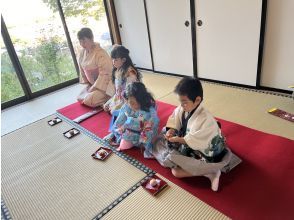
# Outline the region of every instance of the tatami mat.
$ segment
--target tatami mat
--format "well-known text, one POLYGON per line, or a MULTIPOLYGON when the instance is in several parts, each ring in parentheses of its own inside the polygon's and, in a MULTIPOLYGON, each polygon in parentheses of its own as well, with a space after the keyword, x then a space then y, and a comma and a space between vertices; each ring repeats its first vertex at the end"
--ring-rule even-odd
POLYGON ((166 179, 170 186, 154 198, 141 187, 137 188, 138 183, 147 175, 114 153, 105 161, 98 161, 91 158, 91 154, 99 147, 99 143, 82 133, 71 139, 66 139, 61 133, 73 127, 65 121, 52 127, 48 126, 47 122, 53 115, 2 137, 2 198, 12 219, 90 219, 102 216, 107 219, 162 219, 227 219, 224 215, 166 179))
POLYGON ((92 159, 91 155, 97 148, 99 144, 85 135, 81 134, 71 139, 67 139, 61 134, 65 131, 72 127, 63 122, 52 127, 48 126, 47 121, 50 117, 32 124, 2 137, 2 197, 10 213, 12 219, 91 219, 143 178, 147 175, 146 174, 113 153, 106 161, 99 161, 92 159))
POLYGON ((149 90, 154 96, 155 99, 158 99, 163 97, 173 92, 174 88, 180 80, 182 78, 178 77, 169 76, 157 74, 152 74, 152 72, 145 71, 141 71, 143 75, 143 81, 146 86, 149 90))
MULTIPOLYGON (((268 110, 274 107, 293 113, 294 109, 294 101, 291 97, 286 97, 243 89, 237 88, 206 82, 202 82, 204 91, 204 105, 214 116, 246 126, 255 129, 268 133, 274 134, 294 140, 294 123, 285 120, 267 113, 268 110)), ((179 105, 177 97, 174 93, 172 93, 158 100, 175 105, 179 105)))
POLYGON ((166 188, 155 197, 150 194, 144 189, 140 187, 123 201, 123 202, 118 205, 103 217, 103 219, 153 219, 151 220, 159 219, 163 220, 164 219, 176 219, 174 220, 183 219, 199 219, 203 220, 208 219, 215 219, 219 220, 224 219, 229 219, 228 217, 213 208, 195 197, 176 185, 161 176, 158 173, 157 175, 162 178, 168 183, 168 187, 166 188))

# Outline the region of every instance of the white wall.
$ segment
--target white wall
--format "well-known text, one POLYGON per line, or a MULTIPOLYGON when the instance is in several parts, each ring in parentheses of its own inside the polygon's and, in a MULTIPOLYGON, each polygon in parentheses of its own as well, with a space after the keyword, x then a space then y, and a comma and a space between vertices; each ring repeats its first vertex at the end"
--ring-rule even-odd
POLYGON ((265 35, 264 50, 263 63, 261 77, 261 85, 263 86, 287 90, 289 90, 287 87, 294 84, 294 15, 294 0, 268 0, 267 17, 265 35))

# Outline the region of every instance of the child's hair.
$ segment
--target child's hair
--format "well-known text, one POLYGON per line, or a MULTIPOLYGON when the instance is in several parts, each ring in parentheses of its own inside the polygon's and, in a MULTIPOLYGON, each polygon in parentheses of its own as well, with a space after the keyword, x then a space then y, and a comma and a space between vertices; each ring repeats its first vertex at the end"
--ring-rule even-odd
POLYGON ((179 95, 183 96, 187 96, 191 101, 195 102, 197 96, 201 96, 201 100, 203 100, 203 92, 202 85, 199 79, 194 78, 190 77, 184 77, 177 85, 175 88, 174 92, 179 95))
MULTIPOLYGON (((129 55, 129 50, 123 46, 121 45, 115 45, 111 52, 111 59, 122 58, 120 59, 125 58, 126 60, 123 64, 121 68, 122 70, 122 80, 125 80, 125 75, 127 71, 130 66, 134 68, 137 74, 137 80, 140 81, 141 81, 141 74, 135 67, 129 55)), ((115 71, 118 70, 114 67, 113 66, 112 74, 112 78, 113 84, 115 81, 115 71)))
POLYGON ((94 37, 93 34, 92 30, 90 28, 84 27, 86 28, 82 28, 77 34, 78 41, 79 40, 81 40, 85 38, 92 39, 92 41, 94 37))
POLYGON ((124 93, 124 98, 127 99, 130 97, 134 97, 139 104, 140 104, 140 108, 145 111, 149 112, 149 108, 152 106, 155 107, 155 101, 151 93, 148 92, 145 86, 142 82, 135 82, 128 84, 128 85, 124 93))

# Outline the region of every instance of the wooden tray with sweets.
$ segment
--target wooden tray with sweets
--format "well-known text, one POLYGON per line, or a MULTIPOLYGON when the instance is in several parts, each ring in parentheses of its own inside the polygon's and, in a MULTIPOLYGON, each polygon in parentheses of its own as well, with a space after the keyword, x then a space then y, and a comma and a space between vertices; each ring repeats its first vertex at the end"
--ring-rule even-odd
POLYGON ((109 157, 112 152, 113 151, 107 148, 102 147, 98 148, 91 156, 94 158, 92 159, 102 160, 102 161, 109 157))
POLYGON ((48 121, 48 124, 51 126, 53 126, 57 124, 62 122, 62 119, 61 119, 57 117, 54 118, 48 121))
POLYGON ((148 191, 151 195, 155 196, 169 185, 164 181, 164 180, 160 178, 156 175, 154 175, 150 177, 145 181, 141 184, 144 189, 148 191))
POLYGON ((64 136, 69 139, 81 133, 80 132, 80 131, 75 128, 73 128, 63 133, 64 136))

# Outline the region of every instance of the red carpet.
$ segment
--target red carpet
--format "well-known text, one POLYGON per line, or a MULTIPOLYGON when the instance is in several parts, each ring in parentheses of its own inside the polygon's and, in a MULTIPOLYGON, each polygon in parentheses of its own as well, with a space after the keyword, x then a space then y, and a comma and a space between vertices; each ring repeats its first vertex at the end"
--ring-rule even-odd
MULTIPOLYGON (((274 135, 268 134, 255 130, 227 121, 219 119, 222 124, 222 129, 227 138, 228 146, 244 161, 228 174, 222 174, 220 181, 220 190, 216 193, 210 189, 210 184, 208 179, 204 177, 195 177, 183 179, 177 179, 173 177, 169 169, 161 167, 157 161, 144 159, 141 152, 137 149, 132 149, 125 152, 143 163, 155 171, 159 173, 208 204, 230 217, 234 219, 294 219, 294 163, 293 159, 294 153, 294 141, 274 135)), ((107 132, 111 116, 103 112, 81 123, 81 125, 98 136, 103 137, 107 132)), ((71 105, 57 111, 70 119, 73 119, 90 110, 89 108, 82 106, 77 102, 71 105)), ((175 107, 171 105, 160 102, 158 102, 158 113, 161 119, 160 126, 164 126, 168 117, 175 107)))

